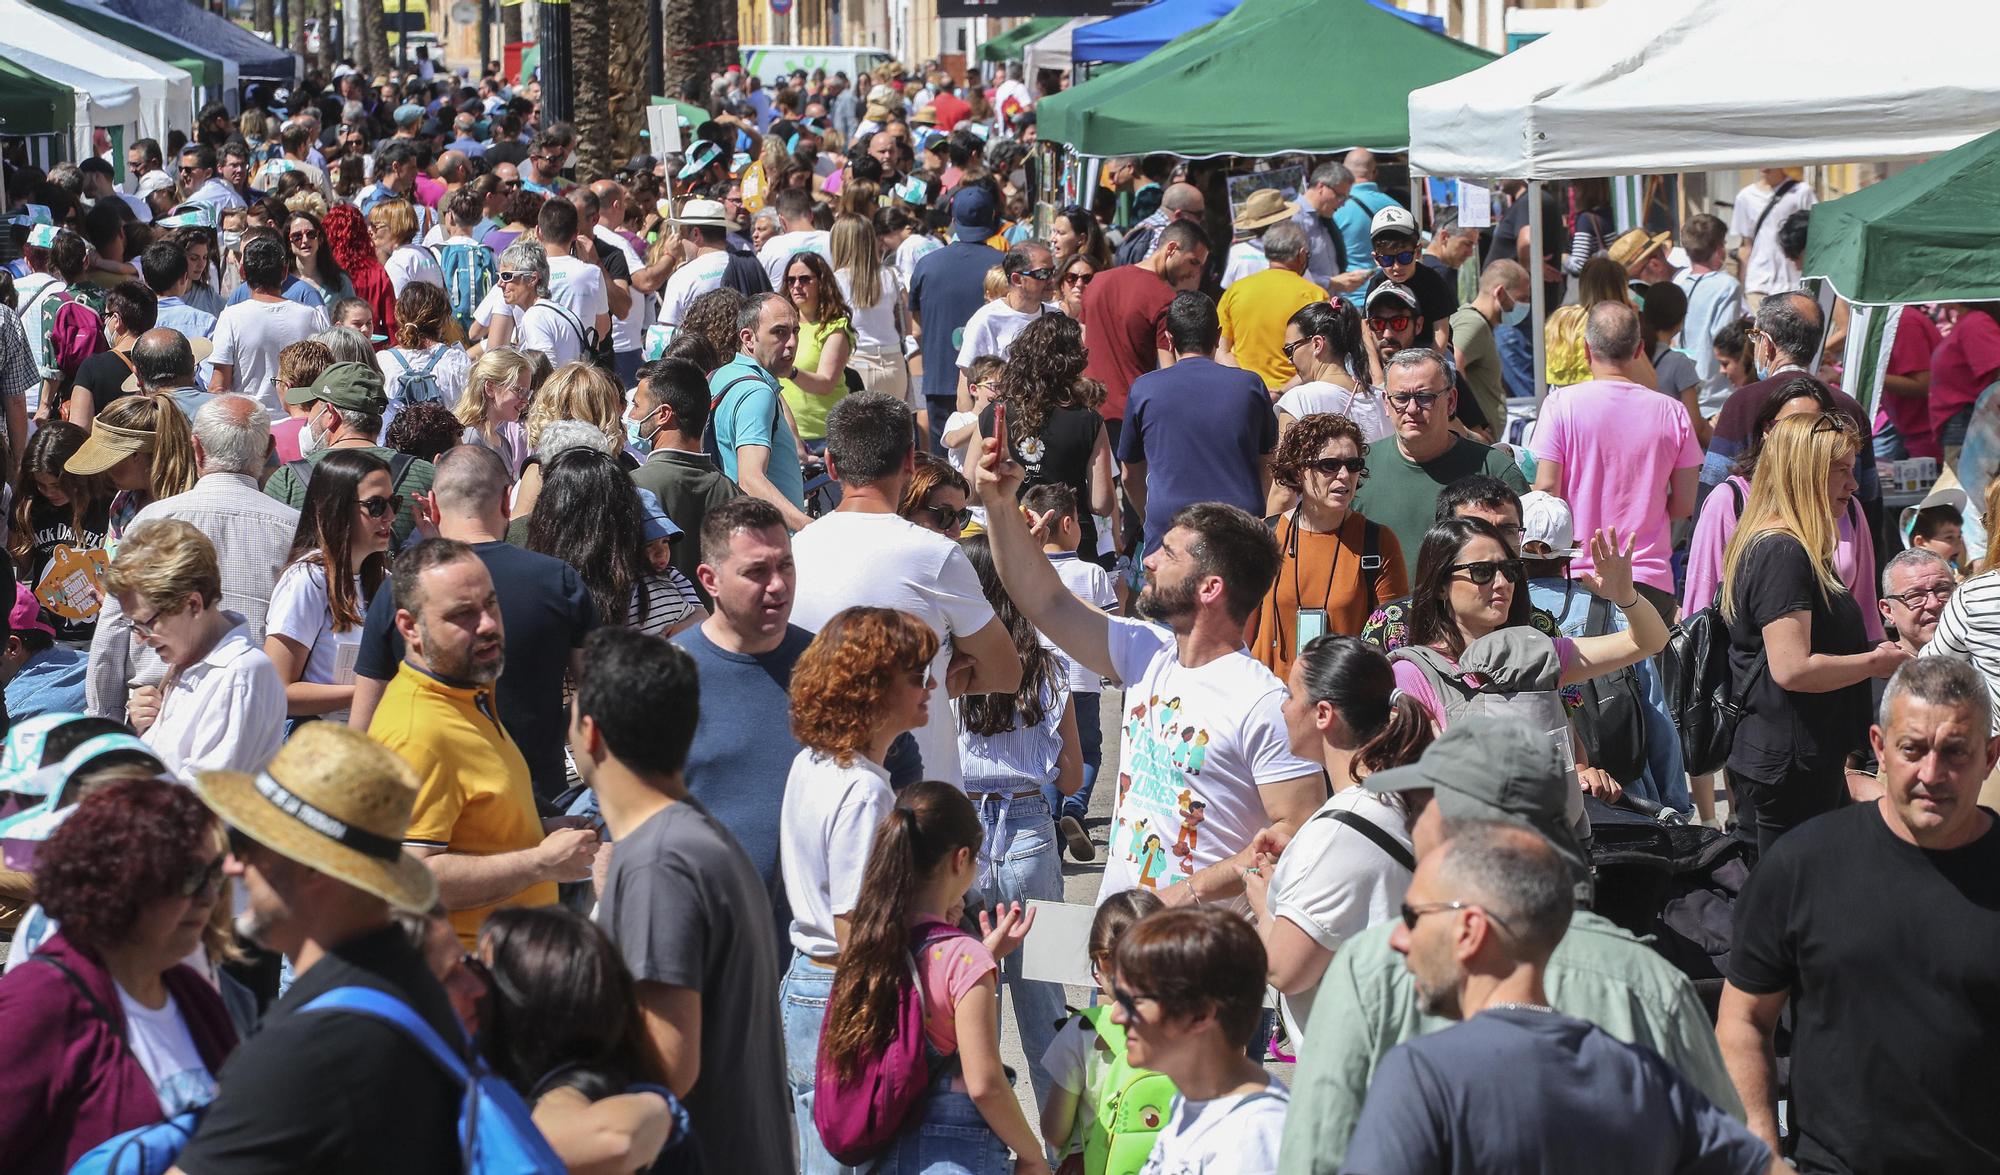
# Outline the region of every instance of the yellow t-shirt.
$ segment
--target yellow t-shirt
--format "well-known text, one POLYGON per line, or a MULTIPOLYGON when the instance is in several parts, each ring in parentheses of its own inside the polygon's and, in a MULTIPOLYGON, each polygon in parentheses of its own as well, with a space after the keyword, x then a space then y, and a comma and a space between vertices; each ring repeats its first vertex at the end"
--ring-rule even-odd
POLYGON ((1275 266, 1236 280, 1224 293, 1218 306, 1222 337, 1227 339, 1240 367, 1257 373, 1272 391, 1293 379, 1296 370, 1282 352, 1287 321, 1304 305, 1328 300, 1327 291, 1292 271, 1275 266))
MULTIPOLYGON (((406 759, 421 781, 405 842, 467 855, 491 855, 534 848, 544 837, 526 760, 499 720, 491 689, 468 689, 449 686, 404 662, 386 688, 367 732, 374 739, 406 759)), ((470 950, 487 915, 500 906, 550 906, 559 900, 555 883, 537 883, 495 905, 451 911, 449 916, 463 944, 470 950)))
MULTIPOLYGON (((825 437, 827 416, 832 406, 846 395, 844 390, 828 395, 809 394, 790 377, 780 380, 780 390, 797 423, 799 436, 806 440, 821 440, 825 437)), ((812 371, 817 369, 826 342, 837 333, 852 334, 847 318, 838 318, 823 324, 802 324, 794 365, 800 370, 812 371)))

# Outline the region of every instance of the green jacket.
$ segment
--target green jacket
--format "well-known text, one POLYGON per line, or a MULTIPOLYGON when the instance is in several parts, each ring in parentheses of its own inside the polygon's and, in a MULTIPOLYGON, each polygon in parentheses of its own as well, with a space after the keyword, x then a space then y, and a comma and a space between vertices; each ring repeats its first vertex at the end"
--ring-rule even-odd
MULTIPOLYGON (((1378 1063, 1398 1043, 1448 1026, 1453 1022, 1418 1012, 1410 975, 1401 956, 1388 945, 1393 923, 1375 926, 1344 944, 1331 960, 1319 986, 1293 1084, 1279 1175, 1335 1175, 1342 1163, 1378 1063)), ((1557 1010, 1594 1023, 1619 1040, 1652 1048, 1726 1112, 1741 1121, 1745 1112, 1723 1065, 1710 1020, 1689 979, 1649 947, 1600 915, 1580 909, 1550 960, 1545 976, 1546 993, 1557 1010)))

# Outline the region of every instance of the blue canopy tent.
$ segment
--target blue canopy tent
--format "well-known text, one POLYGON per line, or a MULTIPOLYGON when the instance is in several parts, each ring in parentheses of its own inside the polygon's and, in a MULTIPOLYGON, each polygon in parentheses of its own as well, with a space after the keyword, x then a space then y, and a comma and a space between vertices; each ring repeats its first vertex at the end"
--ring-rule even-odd
MULTIPOLYGON (((1147 56, 1182 35, 1221 18, 1237 8, 1243 0, 1157 0, 1143 7, 1076 30, 1071 38, 1073 61, 1125 64, 1147 56)), ((1442 35, 1446 30, 1441 18, 1402 10, 1390 0, 1370 0, 1375 6, 1442 35)))
POLYGON ((299 74, 299 60, 294 54, 273 45, 228 20, 184 0, 94 0, 112 12, 175 39, 200 48, 203 52, 236 62, 239 81, 281 82, 286 85, 294 84, 299 74))

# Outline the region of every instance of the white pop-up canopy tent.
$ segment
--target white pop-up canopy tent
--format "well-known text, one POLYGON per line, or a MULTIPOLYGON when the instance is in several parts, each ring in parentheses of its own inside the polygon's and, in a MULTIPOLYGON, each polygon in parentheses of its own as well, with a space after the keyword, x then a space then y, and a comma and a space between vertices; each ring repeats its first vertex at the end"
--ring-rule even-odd
POLYGON ((1039 69, 1068 70, 1072 64, 1074 34, 1077 29, 1100 22, 1101 17, 1080 17, 1069 21, 1050 33, 1028 44, 1023 50, 1024 74, 1032 79, 1039 69))
POLYGON ((1994 70, 1991 47, 2000 41, 2000 4, 1990 0, 1904 0, 1886 8, 1877 0, 1614 0, 1474 72, 1410 94, 1411 165, 1430 175, 1541 180, 1930 157, 2000 126, 2000 71, 1994 70))
POLYGON ((91 155, 92 127, 134 127, 131 138, 150 137, 164 143, 171 129, 191 129, 195 112, 192 79, 186 71, 143 54, 17 0, 0 0, 0 55, 89 96, 87 119, 79 118, 72 132, 77 159, 91 155))

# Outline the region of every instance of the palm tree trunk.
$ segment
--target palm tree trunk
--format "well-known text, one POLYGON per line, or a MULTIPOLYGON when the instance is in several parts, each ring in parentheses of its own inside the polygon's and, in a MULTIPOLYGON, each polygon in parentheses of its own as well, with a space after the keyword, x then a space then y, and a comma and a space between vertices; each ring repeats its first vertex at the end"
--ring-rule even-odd
POLYGON ((357 6, 360 12, 359 53, 361 69, 372 78, 393 73, 393 60, 389 51, 381 0, 363 0, 357 6))
MULTIPOLYGON (((578 177, 587 182, 609 174, 608 153, 611 147, 610 46, 611 0, 580 0, 571 4, 572 38, 570 66, 574 97, 573 119, 579 137, 574 162, 578 177)), ((621 57, 633 56, 628 45, 621 57)))
POLYGON ((319 51, 316 59, 318 67, 324 70, 330 68, 332 63, 341 56, 333 43, 334 15, 333 0, 316 0, 314 7, 314 14, 319 30, 319 51))
POLYGON ((723 3, 704 6, 699 0, 661 0, 664 4, 662 22, 665 44, 663 55, 666 90, 670 96, 685 97, 690 81, 698 84, 705 100, 708 78, 715 55, 715 49, 700 47, 724 34, 733 38, 733 32, 720 34, 721 23, 726 20, 733 29, 735 18, 735 4, 723 3))
POLYGON ((608 114, 610 130, 608 154, 602 174, 607 175, 643 148, 639 132, 646 127, 644 110, 649 103, 648 67, 650 58, 647 0, 609 0, 609 42, 620 50, 608 56, 608 114))
POLYGON ((272 38, 273 44, 283 44, 282 40, 278 38, 275 26, 275 12, 273 0, 254 0, 252 17, 253 29, 258 33, 272 38))

